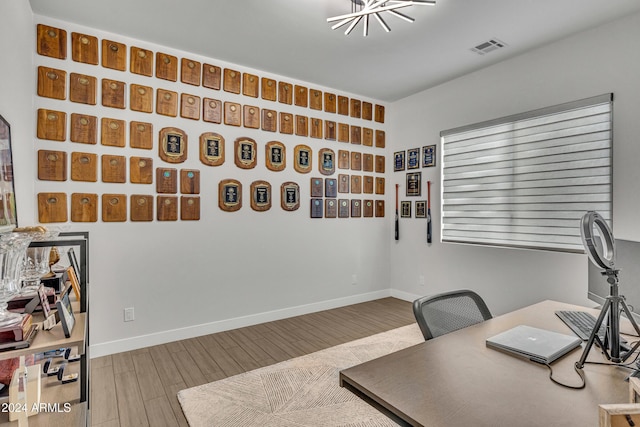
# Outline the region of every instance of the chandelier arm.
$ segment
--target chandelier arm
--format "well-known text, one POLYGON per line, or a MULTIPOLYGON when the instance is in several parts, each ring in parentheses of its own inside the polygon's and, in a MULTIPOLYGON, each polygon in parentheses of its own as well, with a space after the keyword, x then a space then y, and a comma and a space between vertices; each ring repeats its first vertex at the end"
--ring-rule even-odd
POLYGON ((432 6, 436 4, 436 1, 432 0, 386 0, 390 3, 411 3, 411 5, 432 6))
POLYGON ((398 12, 394 10, 389 10, 388 12, 391 14, 396 16, 410 23, 412 23, 416 20, 404 14, 398 12))
POLYGON ((333 22, 342 20, 347 18, 356 17, 360 17, 374 13, 386 11, 393 11, 393 10, 406 7, 411 6, 411 4, 406 4, 398 4, 385 6, 373 9, 364 9, 358 12, 341 15, 327 18, 327 22, 333 22))
POLYGON ((334 30, 343 26, 355 19, 357 18, 353 17, 352 18, 348 18, 343 20, 338 23, 333 25, 330 29, 334 30))
POLYGON ((368 34, 369 19, 369 15, 365 15, 367 16, 364 16, 363 27, 363 35, 365 38, 368 34))
POLYGON ((386 32, 390 32, 391 30, 379 13, 374 13, 374 16, 386 32))
POLYGON ((353 29, 358 23, 361 20, 362 16, 359 16, 355 18, 351 24, 347 29, 345 32, 345 35, 349 35, 350 33, 353 29))

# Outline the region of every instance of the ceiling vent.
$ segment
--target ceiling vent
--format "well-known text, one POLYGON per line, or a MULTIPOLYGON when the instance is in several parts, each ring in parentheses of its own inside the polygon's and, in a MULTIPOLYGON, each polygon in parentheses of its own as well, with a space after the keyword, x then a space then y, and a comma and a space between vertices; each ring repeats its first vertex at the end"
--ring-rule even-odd
POLYGON ((499 40, 495 38, 479 44, 471 49, 472 51, 482 55, 504 47, 507 45, 499 40))

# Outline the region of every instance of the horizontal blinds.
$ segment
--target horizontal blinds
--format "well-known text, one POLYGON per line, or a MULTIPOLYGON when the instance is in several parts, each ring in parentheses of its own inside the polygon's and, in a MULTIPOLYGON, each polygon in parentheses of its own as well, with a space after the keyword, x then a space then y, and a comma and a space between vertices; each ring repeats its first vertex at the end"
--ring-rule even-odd
POLYGON ((612 208, 612 116, 611 93, 602 96, 443 132, 441 133, 443 157, 442 164, 443 183, 442 194, 442 241, 583 252, 579 228, 580 219, 588 209, 598 211, 610 224, 612 208))

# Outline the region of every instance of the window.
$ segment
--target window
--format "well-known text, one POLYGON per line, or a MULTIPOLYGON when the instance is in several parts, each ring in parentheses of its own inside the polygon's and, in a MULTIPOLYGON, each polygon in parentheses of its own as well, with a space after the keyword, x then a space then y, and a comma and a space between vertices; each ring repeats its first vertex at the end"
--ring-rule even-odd
POLYGON ((453 242, 579 252, 584 252, 579 229, 580 219, 587 210, 595 210, 610 223, 612 210, 612 93, 591 98, 441 132, 442 150, 442 241, 453 242))

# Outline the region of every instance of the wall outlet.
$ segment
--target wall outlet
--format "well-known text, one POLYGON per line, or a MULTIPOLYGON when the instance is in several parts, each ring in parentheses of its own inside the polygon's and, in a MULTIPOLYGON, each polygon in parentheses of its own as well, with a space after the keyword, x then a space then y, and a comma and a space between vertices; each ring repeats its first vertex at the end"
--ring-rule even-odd
POLYGON ((425 284, 425 276, 423 275, 419 275, 418 283, 420 286, 424 286, 425 284))
POLYGON ((358 275, 354 274, 352 276, 352 282, 351 280, 352 285, 356 285, 357 283, 357 276, 358 275))
POLYGON ((135 320, 134 309, 133 307, 129 307, 124 309, 124 321, 126 322, 133 321, 135 320))

